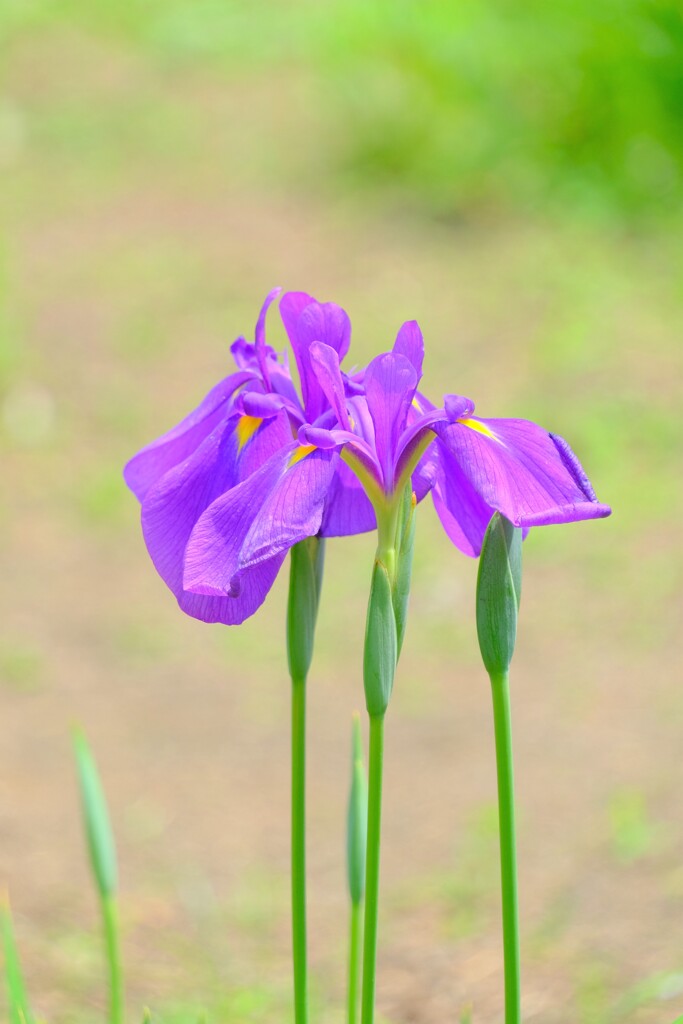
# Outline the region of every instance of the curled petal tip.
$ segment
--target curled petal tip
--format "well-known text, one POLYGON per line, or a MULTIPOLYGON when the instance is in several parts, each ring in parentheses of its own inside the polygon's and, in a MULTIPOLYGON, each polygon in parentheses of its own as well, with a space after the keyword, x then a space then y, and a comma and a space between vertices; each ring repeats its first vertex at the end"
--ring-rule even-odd
POLYGON ((318 448, 324 449, 331 449, 337 446, 339 442, 332 431, 322 428, 315 427, 308 424, 303 424, 299 429, 297 435, 298 441, 304 445, 313 445, 318 448))
POLYGON ((444 409, 448 418, 451 423, 456 422, 458 419, 470 416, 474 411, 474 403, 469 399, 465 397, 456 395, 446 395, 444 401, 444 409))

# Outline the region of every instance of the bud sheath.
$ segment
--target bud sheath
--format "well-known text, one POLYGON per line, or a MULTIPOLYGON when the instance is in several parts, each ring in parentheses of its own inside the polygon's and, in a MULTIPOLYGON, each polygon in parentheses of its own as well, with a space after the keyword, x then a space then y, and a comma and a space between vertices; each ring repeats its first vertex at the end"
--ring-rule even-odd
POLYGON ((324 561, 324 539, 317 537, 311 537, 294 545, 291 549, 289 596, 287 614, 287 645, 290 676, 296 680, 306 679, 312 659, 315 631, 321 590, 324 561))
POLYGON ((477 583, 476 614, 478 638, 483 661, 489 675, 497 675, 507 672, 513 655, 516 639, 518 612, 521 594, 522 554, 522 532, 496 511, 489 523, 481 551, 477 583))

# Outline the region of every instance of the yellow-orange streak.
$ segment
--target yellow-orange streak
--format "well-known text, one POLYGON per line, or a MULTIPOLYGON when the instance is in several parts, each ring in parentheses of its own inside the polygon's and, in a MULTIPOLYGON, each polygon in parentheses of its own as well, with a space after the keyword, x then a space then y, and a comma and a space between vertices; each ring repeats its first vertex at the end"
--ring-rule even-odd
POLYGON ((316 445, 308 444, 310 445, 302 445, 295 450, 290 457, 289 462, 289 468, 304 458, 313 451, 316 450, 316 445))
POLYGON ((485 424, 478 420, 469 418, 459 418, 457 422, 491 439, 501 443, 500 440, 485 424))
POLYGON ((238 451, 241 451, 255 433, 263 421, 262 418, 247 415, 243 415, 239 420, 236 428, 236 432, 238 443, 238 451))

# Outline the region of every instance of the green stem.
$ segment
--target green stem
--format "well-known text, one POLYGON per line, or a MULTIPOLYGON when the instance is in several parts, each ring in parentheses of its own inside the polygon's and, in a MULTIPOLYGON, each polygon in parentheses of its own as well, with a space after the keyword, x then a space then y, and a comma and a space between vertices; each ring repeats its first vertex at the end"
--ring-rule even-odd
POLYGON ((124 1004, 123 981, 119 942, 118 911, 115 896, 113 894, 102 897, 102 908, 106 953, 106 957, 109 969, 110 996, 110 1024, 123 1024, 123 1010, 124 1004))
POLYGON ((491 674, 495 732, 498 790, 504 957, 505 989, 505 1024, 520 1024, 521 1013, 519 933, 515 828, 514 782, 513 773, 509 681, 508 672, 491 674))
POLYGON ((356 1024, 357 1020, 361 942, 362 912, 362 901, 351 903, 349 949, 348 982, 348 1012, 347 1016, 348 1024, 356 1024))
POLYGON ((370 715, 368 791, 368 818, 365 905, 365 919, 363 961, 362 1002, 362 1024, 372 1024, 374 1017, 374 1009, 378 924, 378 911, 381 817, 384 729, 384 715, 370 715))
POLYGON ((305 732, 306 710, 306 678, 292 678, 292 770, 291 839, 292 861, 291 870, 292 900, 292 922, 295 1024, 306 1024, 308 1016, 306 895, 305 800, 306 748, 305 732))

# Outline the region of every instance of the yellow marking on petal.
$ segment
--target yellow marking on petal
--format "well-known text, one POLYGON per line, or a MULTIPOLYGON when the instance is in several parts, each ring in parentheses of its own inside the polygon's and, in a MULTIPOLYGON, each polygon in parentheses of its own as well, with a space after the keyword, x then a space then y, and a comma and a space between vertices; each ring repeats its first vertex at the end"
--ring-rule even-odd
POLYGON ((301 445, 296 449, 294 451, 290 457, 288 467, 291 467, 303 459, 309 454, 316 449, 316 445, 308 444, 310 445, 301 445))
POLYGON ((255 433, 263 421, 262 418, 247 415, 243 415, 239 420, 237 424, 236 431, 238 442, 238 452, 242 450, 255 433))
POLYGON ((457 422, 487 437, 500 443, 502 443, 500 440, 484 423, 479 420, 470 418, 459 418, 457 422))
POLYGON ((422 411, 420 403, 417 397, 418 396, 415 396, 412 401, 412 405, 418 412, 422 411))

